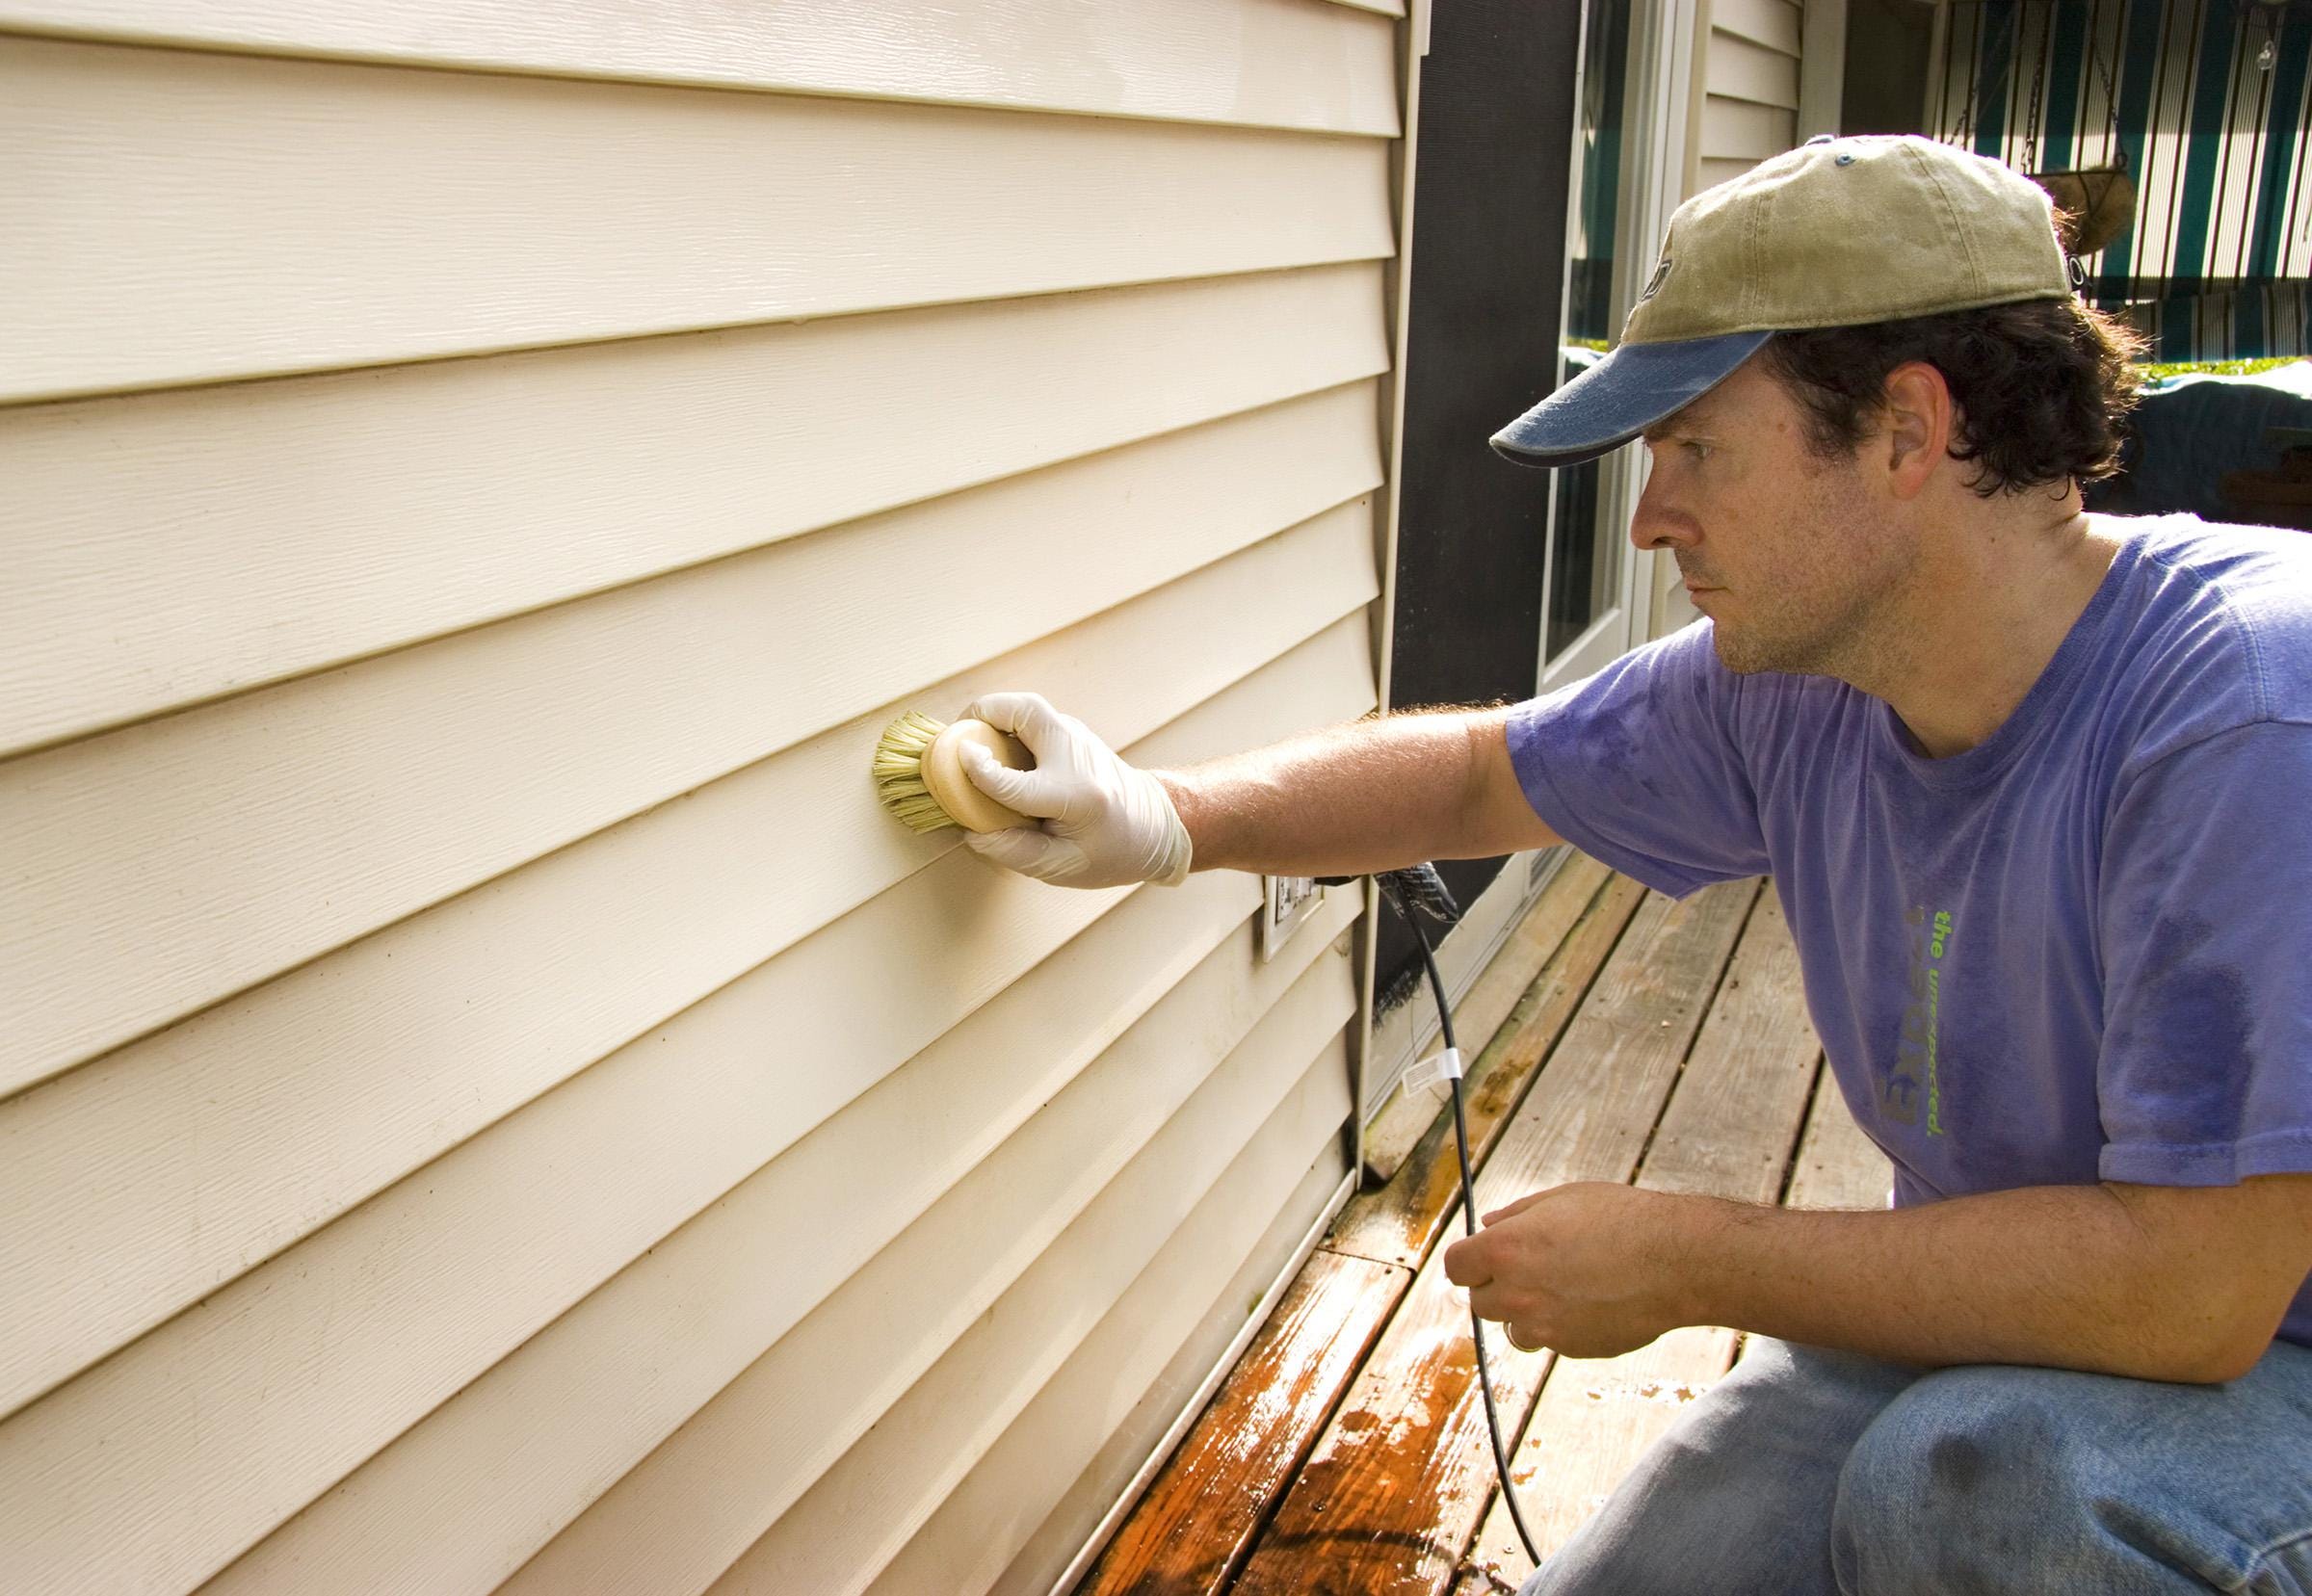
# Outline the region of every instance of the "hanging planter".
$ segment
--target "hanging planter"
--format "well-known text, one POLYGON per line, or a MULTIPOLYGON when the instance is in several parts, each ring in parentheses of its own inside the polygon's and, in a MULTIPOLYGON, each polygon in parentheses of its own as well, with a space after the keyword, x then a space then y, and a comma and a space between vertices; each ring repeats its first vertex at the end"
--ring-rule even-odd
POLYGON ((2120 165, 2102 168, 2030 173, 2033 180, 2048 193, 2057 209, 2058 232, 2066 253, 2077 259, 2096 253, 2129 228, 2135 218, 2137 195, 2133 180, 2120 165))

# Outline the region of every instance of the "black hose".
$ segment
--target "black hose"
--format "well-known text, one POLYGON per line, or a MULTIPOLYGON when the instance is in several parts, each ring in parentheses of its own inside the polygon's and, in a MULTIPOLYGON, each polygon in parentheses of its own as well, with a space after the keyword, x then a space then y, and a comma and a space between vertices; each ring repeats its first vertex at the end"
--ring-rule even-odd
MULTIPOLYGON (((1444 1048, 1458 1056, 1450 1006, 1429 937, 1420 920, 1425 915, 1449 927, 1459 919, 1459 910, 1432 862, 1376 875, 1375 879, 1393 909, 1414 934, 1436 1006, 1444 1048)), ((1529 1558, 1538 1565, 1541 1560, 1511 1488, 1511 1467, 1503 1437, 1486 1358, 1483 1325, 1471 1302, 1472 1337, 1482 1396, 1503 1501, 1529 1558)), ((1458 1071, 1448 1076, 1462 1192, 1465 1234, 1477 1234, 1476 1198, 1462 1079, 1458 1071)))
MULTIPOLYGON (((1481 1389, 1503 1501, 1529 1558, 1538 1565, 1540 1561, 1534 1537, 1524 1520, 1512 1488, 1511 1465, 1503 1438, 1485 1354, 1483 1325, 1471 1301, 1472 1336, 1481 1389)), ((1471 1164, 1462 1079, 1457 1074, 1449 1078, 1463 1199, 1465 1234, 1473 1237, 1477 1234, 1476 1197, 1471 1164)), ((1415 935, 1438 1008, 1444 1047, 1458 1051, 1444 988, 1426 931, 1411 915, 1404 916, 1415 935)))

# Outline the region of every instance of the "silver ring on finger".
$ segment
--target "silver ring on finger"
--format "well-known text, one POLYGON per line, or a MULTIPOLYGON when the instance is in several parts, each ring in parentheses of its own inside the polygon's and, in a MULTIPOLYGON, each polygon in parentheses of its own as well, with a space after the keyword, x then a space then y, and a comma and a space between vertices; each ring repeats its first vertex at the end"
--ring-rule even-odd
POLYGON ((1502 1327, 1504 1337, 1513 1348, 1523 1353, 1532 1354, 1537 1353, 1545 1349, 1541 1345, 1528 1346, 1519 1340, 1511 1321, 1503 1321, 1502 1327))

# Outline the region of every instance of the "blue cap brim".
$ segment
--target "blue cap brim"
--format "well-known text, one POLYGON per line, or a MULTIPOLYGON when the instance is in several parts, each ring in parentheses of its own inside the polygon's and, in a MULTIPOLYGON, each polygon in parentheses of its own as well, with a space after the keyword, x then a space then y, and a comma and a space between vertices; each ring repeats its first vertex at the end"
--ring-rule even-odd
POLYGON ((1592 460, 1636 438, 1646 428, 1685 407, 1728 377, 1773 335, 1769 331, 1747 331, 1707 338, 1665 343, 1621 345, 1492 436, 1491 447, 1512 461, 1541 467, 1567 467, 1592 460))

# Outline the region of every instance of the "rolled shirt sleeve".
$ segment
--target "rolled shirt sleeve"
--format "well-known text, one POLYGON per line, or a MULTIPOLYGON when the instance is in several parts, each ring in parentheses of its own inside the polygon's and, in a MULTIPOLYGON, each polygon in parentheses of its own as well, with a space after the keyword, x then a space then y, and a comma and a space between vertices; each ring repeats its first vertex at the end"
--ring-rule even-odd
POLYGON ((1717 662, 1707 624, 1697 624, 1626 655, 1590 678, 1516 707, 1507 726, 1511 759, 1524 793, 1539 818, 1578 850, 1655 889, 1680 898, 1714 882, 1758 876, 1769 870, 1757 798, 1738 746, 1735 720, 1740 680, 1717 662))

